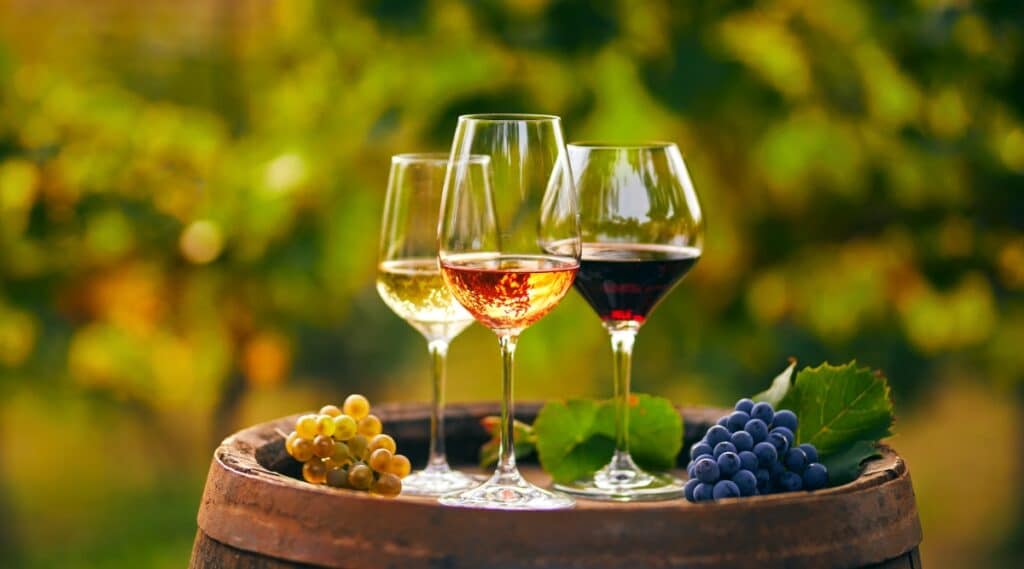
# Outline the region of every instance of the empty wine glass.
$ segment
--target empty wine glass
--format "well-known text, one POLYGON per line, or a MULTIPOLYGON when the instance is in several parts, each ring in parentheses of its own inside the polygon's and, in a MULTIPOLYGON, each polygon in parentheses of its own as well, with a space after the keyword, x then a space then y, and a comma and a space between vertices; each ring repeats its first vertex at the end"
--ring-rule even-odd
MULTIPOLYGON (((432 362, 432 399, 429 454, 426 468, 403 479, 403 494, 435 496, 476 485, 476 481, 464 474, 450 468, 446 460, 444 440, 444 400, 446 356, 450 342, 473 322, 473 318, 453 297, 441 278, 437 257, 437 221, 448 158, 447 154, 399 154, 392 159, 382 224, 377 282, 377 290, 384 301, 391 309, 425 337, 432 362)), ((479 156, 466 158, 467 175, 482 180, 487 158, 479 156)))
POLYGON ((443 277, 457 299, 476 319, 498 335, 503 364, 501 417, 498 465, 493 476, 479 487, 443 496, 440 501, 445 505, 502 509, 556 509, 575 505, 571 497, 534 486, 522 477, 516 466, 513 444, 513 397, 514 355, 520 333, 551 311, 569 290, 579 266, 580 242, 576 197, 568 165, 559 118, 545 115, 503 115, 469 115, 460 117, 450 157, 439 224, 440 260, 443 277), (469 168, 473 154, 489 157, 488 174, 480 184, 469 168))
POLYGON ((666 499, 683 495, 683 483, 670 475, 645 472, 635 464, 629 453, 629 403, 632 350, 637 333, 659 301, 680 282, 699 260, 702 252, 704 222, 698 201, 681 154, 675 144, 658 142, 626 145, 591 143, 569 144, 568 149, 580 206, 583 257, 574 286, 597 314, 610 334, 614 360, 615 448, 611 462, 590 478, 556 486, 560 490, 587 498, 625 501, 666 499))

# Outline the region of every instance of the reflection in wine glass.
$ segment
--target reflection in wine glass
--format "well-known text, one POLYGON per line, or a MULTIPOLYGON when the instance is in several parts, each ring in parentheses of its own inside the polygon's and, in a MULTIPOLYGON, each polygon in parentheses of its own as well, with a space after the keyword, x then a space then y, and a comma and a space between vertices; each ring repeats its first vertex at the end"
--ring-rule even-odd
POLYGON ((568 292, 579 266, 580 244, 576 201, 558 117, 543 115, 468 115, 460 118, 453 143, 439 224, 440 260, 444 279, 460 303, 479 321, 498 335, 503 360, 502 403, 498 464, 494 476, 478 487, 442 496, 442 505, 503 509, 553 509, 573 507, 574 501, 566 495, 538 488, 522 478, 516 466, 513 445, 513 418, 512 393, 515 350, 520 333, 551 311, 568 292), (489 156, 488 177, 483 184, 474 183, 469 167, 473 155, 489 156))

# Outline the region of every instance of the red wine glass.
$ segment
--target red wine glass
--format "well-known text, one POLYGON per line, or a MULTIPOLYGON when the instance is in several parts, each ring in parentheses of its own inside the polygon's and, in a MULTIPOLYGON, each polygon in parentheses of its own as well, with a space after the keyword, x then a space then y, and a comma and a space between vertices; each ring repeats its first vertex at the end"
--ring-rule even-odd
POLYGON ((704 224, 698 200, 677 145, 659 142, 624 145, 589 143, 569 144, 568 153, 576 184, 581 218, 582 258, 574 286, 595 311, 610 334, 614 360, 615 448, 611 462, 591 477, 568 484, 555 485, 562 491, 585 498, 624 501, 657 500, 677 497, 683 494, 683 483, 669 474, 648 473, 637 466, 629 453, 629 403, 632 348, 638 332, 656 306, 694 266, 701 256, 704 224))

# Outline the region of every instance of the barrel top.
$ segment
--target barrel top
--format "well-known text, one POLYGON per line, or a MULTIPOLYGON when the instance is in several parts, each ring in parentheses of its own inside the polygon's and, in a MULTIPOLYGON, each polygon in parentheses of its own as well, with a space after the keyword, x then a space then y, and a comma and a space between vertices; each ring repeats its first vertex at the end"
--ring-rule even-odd
MULTIPOLYGON (((922 538, 908 467, 894 451, 883 447, 881 458, 869 462, 859 479, 838 488, 692 504, 683 500, 631 503, 578 500, 576 509, 557 511, 499 511, 441 507, 433 498, 405 497, 390 499, 309 484, 280 472, 288 461, 280 434, 294 426, 294 415, 251 427, 227 437, 215 452, 198 517, 200 529, 211 538, 236 548, 286 560, 330 567, 386 566, 391 567, 663 567, 760 566, 768 560, 786 560, 786 567, 855 567, 888 560, 911 551, 922 538)), ((375 405, 375 411, 402 446, 407 439, 425 439, 428 407, 416 404, 375 405)), ((497 412, 496 404, 450 405, 449 411, 449 446, 461 438, 480 439, 479 418, 497 412)), ((688 437, 695 437, 721 414, 721 409, 684 408, 688 437)), ((523 474, 539 485, 550 482, 537 466, 524 465, 523 474)), ((521 417, 536 412, 537 404, 520 405, 521 417)))

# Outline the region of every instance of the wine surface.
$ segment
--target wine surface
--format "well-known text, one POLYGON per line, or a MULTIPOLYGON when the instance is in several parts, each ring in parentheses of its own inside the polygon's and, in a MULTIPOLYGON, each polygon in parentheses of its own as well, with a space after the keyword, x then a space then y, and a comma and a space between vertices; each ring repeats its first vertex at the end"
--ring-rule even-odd
POLYGON ((493 330, 523 330, 544 316, 559 303, 571 286, 578 267, 575 259, 555 256, 537 255, 503 255, 475 253, 450 257, 443 261, 442 270, 445 280, 460 303, 482 323, 493 330))
POLYGON ((696 248, 645 244, 620 244, 584 243, 580 269, 574 285, 603 321, 632 321, 642 324, 655 306, 689 271, 699 260, 701 252, 696 248))
POLYGON ((455 299, 444 282, 436 258, 411 258, 381 262, 378 269, 377 289, 384 302, 398 315, 429 339, 452 339, 464 330, 473 321, 473 317, 455 299))

